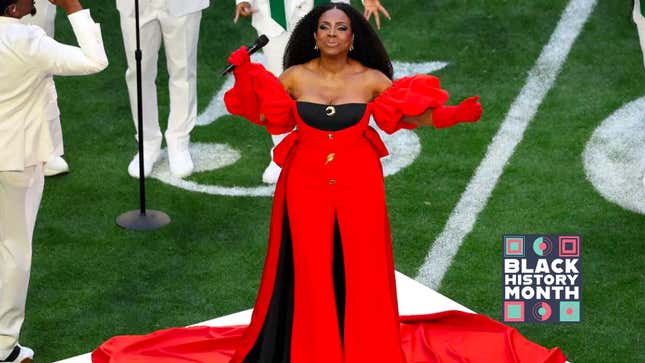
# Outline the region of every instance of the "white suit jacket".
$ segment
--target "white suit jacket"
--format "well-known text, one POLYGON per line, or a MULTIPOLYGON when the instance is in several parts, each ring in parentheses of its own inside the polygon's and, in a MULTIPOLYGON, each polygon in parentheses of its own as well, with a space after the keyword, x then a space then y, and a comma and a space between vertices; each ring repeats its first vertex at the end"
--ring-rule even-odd
MULTIPOLYGON (((285 30, 282 26, 272 19, 269 0, 236 0, 236 4, 244 2, 249 2, 254 10, 258 10, 252 14, 252 25, 259 34, 264 34, 270 37, 275 37, 286 31, 291 31, 295 27, 299 20, 307 14, 313 8, 314 0, 285 0, 285 10, 288 29, 285 30)), ((350 0, 336 0, 335 2, 345 3, 349 4, 350 0)))
MULTIPOLYGON (((54 37, 55 25, 55 20, 57 7, 48 1, 36 1, 35 5, 37 10, 37 15, 35 16, 27 15, 20 19, 20 23, 28 25, 35 25, 41 27, 49 37, 54 37)), ((51 99, 50 99, 47 107, 52 109, 45 112, 49 115, 58 118, 60 114, 57 102, 57 92, 52 77, 46 86, 50 88, 51 94, 51 99)))
MULTIPOLYGON (((210 0, 166 0, 168 11, 168 13, 174 16, 182 16, 208 8, 210 0)), ((116 6, 120 13, 125 16, 134 16, 134 0, 116 0, 116 6)), ((139 0, 140 14, 145 10, 147 0, 139 0)))
POLYGON ((52 145, 48 122, 53 116, 46 114, 53 109, 46 106, 51 97, 47 85, 47 79, 53 75, 81 75, 99 72, 108 66, 108 62, 101 35, 100 26, 93 21, 88 10, 83 10, 72 14, 68 17, 80 47, 75 47, 62 44, 47 36, 40 27, 21 24, 18 19, 0 16, 0 171, 23 171, 24 167, 47 161, 52 151, 52 145))

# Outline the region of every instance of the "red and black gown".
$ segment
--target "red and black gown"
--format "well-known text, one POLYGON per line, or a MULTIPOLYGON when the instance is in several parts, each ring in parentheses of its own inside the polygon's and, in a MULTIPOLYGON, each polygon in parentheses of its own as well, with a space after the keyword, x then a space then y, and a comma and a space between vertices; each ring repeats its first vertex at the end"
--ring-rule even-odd
POLYGON ((125 336, 112 338, 92 353, 93 363, 188 362, 213 363, 417 363, 425 362, 565 362, 565 357, 558 348, 549 350, 527 340, 515 330, 482 315, 454 311, 418 316, 398 316, 391 241, 380 158, 388 153, 377 132, 368 125, 371 114, 380 128, 389 133, 416 127, 401 120, 405 116, 417 116, 427 109, 442 106, 449 96, 440 86, 438 79, 430 76, 417 76, 400 79, 373 101, 366 104, 323 105, 293 100, 274 76, 255 63, 236 68, 236 85, 224 96, 228 110, 266 127, 270 133, 281 134, 295 129, 274 151, 274 160, 283 168, 274 195, 268 250, 259 291, 250 326, 173 328, 142 336, 125 336))

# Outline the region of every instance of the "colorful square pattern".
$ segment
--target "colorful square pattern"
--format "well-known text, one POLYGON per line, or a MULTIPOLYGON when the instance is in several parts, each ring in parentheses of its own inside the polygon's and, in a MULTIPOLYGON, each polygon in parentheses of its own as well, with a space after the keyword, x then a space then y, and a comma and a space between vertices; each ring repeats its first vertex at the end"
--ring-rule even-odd
POLYGON ((559 314, 561 322, 580 322, 580 301, 562 301, 559 306, 560 314, 559 314))
POLYGON ((580 236, 559 236, 559 253, 561 257, 578 257, 580 253, 580 236))
POLYGON ((504 246, 505 256, 525 256, 525 240, 524 236, 519 236, 517 237, 504 237, 504 246))
POLYGON ((525 322, 524 307, 524 301, 511 302, 507 301, 504 304, 504 321, 509 322, 525 322))

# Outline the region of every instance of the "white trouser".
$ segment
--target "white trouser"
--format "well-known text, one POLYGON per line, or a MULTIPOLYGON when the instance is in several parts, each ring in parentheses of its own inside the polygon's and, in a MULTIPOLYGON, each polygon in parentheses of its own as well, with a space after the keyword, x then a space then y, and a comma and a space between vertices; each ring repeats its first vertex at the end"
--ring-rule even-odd
MULTIPOLYGON (((53 155, 60 156, 64 154, 62 131, 60 116, 57 100, 57 94, 53 78, 51 75, 46 81, 47 86, 50 90, 50 99, 47 107, 46 114, 49 118, 49 125, 53 148, 53 155)), ((22 23, 34 25, 41 27, 49 37, 54 38, 56 10, 56 6, 45 0, 40 0, 35 3, 37 11, 35 16, 28 15, 20 19, 22 23)))
MULTIPOLYGON (((196 77, 197 59, 197 49, 201 16, 201 11, 177 17, 168 14, 165 0, 143 0, 148 2, 140 16, 140 43, 142 54, 143 141, 145 149, 152 152, 160 148, 162 137, 158 117, 157 92, 155 82, 157 71, 157 63, 160 46, 163 39, 169 79, 170 113, 165 137, 169 147, 188 148, 190 133, 194 126, 197 115, 196 77)), ((137 85, 135 52, 136 46, 136 26, 134 14, 127 16, 121 15, 120 20, 128 66, 126 77, 133 120, 136 130, 138 117, 137 104, 137 85)))
MULTIPOLYGON (((292 33, 288 30, 275 37, 269 37, 269 41, 266 46, 262 48, 266 59, 266 68, 277 77, 283 72, 283 57, 287 44, 292 33)), ((283 133, 285 134, 271 135, 274 146, 275 145, 279 144, 289 133, 283 133)))
POLYGON ((0 360, 8 355, 18 342, 19 334, 24 318, 31 263, 33 233, 44 186, 44 180, 42 165, 26 167, 24 171, 0 171, 0 360))
POLYGON ((645 68, 645 17, 644 17, 640 7, 640 0, 635 0, 634 3, 633 16, 633 20, 636 24, 639 36, 641 49, 642 50, 644 66, 645 68))

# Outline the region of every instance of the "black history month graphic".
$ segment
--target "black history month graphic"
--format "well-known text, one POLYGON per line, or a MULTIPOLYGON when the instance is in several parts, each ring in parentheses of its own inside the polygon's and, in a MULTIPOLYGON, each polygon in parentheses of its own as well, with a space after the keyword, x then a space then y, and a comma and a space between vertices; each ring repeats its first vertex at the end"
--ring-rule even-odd
POLYGON ((554 323, 558 322, 567 323, 581 321, 581 295, 582 291, 581 258, 581 237, 577 235, 503 235, 503 316, 505 322, 545 322, 554 323))

